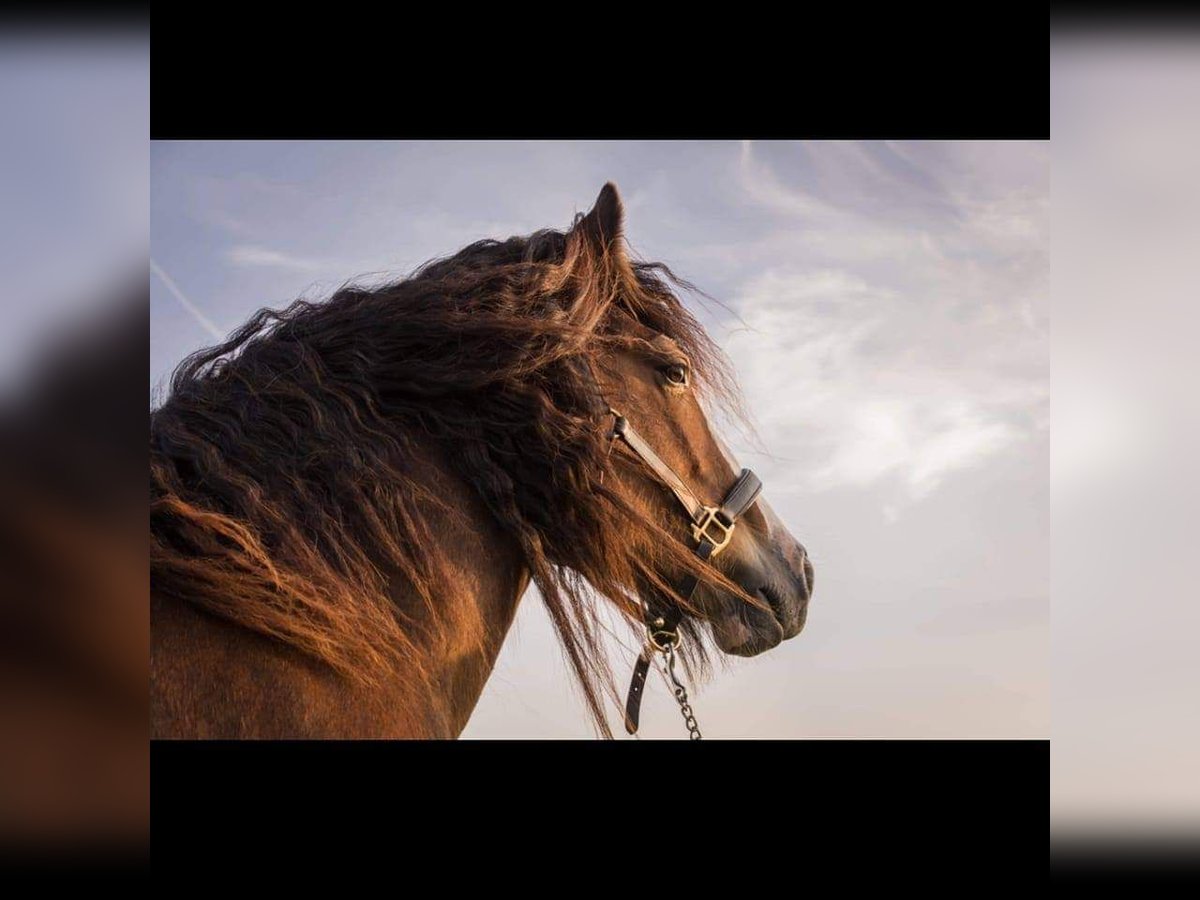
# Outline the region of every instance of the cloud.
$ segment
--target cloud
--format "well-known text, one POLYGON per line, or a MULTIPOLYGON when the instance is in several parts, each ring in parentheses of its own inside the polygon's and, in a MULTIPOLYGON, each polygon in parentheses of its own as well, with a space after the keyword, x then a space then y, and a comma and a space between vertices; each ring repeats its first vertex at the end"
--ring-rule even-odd
POLYGON ((239 244, 230 248, 227 253, 228 260, 237 266, 278 268, 304 272, 310 272, 328 269, 328 264, 322 261, 305 258, 259 246, 246 244, 239 244))
MULTIPOLYGON (((995 343, 986 310, 959 320, 896 289, 877 286, 842 270, 820 270, 813 272, 769 271, 748 282, 731 304, 747 326, 730 333, 723 342, 738 371, 750 407, 758 412, 758 429, 767 447, 799 465, 805 489, 819 491, 847 487, 865 489, 894 478, 909 502, 928 496, 952 472, 979 466, 1027 438, 1039 419, 1029 414, 1049 402, 1039 371, 1020 372, 1022 348, 1014 348, 1015 360, 1001 353, 993 361, 974 349, 995 343)), ((1019 307, 1013 314, 1027 340, 1033 340, 1019 307)))
POLYGON ((1048 420, 1048 334, 1044 311, 1048 289, 1048 206, 1044 151, 1035 144, 1015 146, 856 144, 825 142, 813 145, 772 144, 759 148, 743 143, 737 165, 738 182, 748 201, 797 221, 708 255, 745 264, 731 304, 747 327, 734 326, 722 340, 737 369, 764 444, 787 463, 780 475, 807 491, 879 489, 887 497, 888 521, 896 520, 901 506, 930 496, 950 474, 983 467, 1043 431, 1048 420), (768 159, 786 166, 787 180, 774 171, 768 159))
POLYGON ((742 142, 737 173, 739 183, 748 196, 757 203, 776 212, 808 219, 827 216, 834 211, 829 205, 798 189, 786 187, 769 166, 755 158, 751 140, 742 142))

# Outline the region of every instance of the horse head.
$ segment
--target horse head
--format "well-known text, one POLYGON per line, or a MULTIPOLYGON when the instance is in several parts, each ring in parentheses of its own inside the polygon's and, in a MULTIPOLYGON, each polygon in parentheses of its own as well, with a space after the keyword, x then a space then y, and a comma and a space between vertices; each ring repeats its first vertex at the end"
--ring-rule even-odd
MULTIPOLYGON (((617 466, 616 488, 628 503, 656 522, 682 546, 698 546, 706 536, 717 549, 709 561, 726 582, 701 579, 692 598, 679 597, 679 586, 688 576, 675 565, 657 573, 670 591, 645 582, 641 588, 651 614, 679 603, 689 617, 707 624, 718 647, 728 655, 755 656, 801 633, 813 585, 813 568, 803 547, 759 495, 735 523, 722 522, 719 515, 708 515, 709 523, 703 528, 704 510, 719 510, 742 472, 710 424, 703 403, 703 389, 716 390, 719 385, 697 383, 698 369, 706 374, 715 370, 714 360, 705 358, 703 367, 689 357, 681 342, 617 308, 607 332, 611 349, 598 357, 594 369, 607 412, 635 435, 637 442, 621 441, 623 462, 617 466), (689 512, 690 495, 699 501, 700 513, 689 512), (680 483, 685 497, 682 505, 677 491, 680 483), (666 467, 647 463, 646 455, 666 467)), ((580 240, 590 241, 617 269, 628 268, 628 279, 638 280, 623 248, 623 207, 616 188, 609 183, 574 230, 580 240)))

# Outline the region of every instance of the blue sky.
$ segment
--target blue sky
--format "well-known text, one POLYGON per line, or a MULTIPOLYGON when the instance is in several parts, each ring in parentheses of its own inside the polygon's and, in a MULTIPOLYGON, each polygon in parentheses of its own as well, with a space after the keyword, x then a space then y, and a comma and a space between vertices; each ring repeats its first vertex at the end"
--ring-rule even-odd
POLYGON ((3 324, 0 334, 0 391, 6 392, 22 382, 45 345, 75 323, 86 322, 144 269, 149 237, 149 49, 146 34, 77 35, 49 32, 35 36, 18 31, 0 35, 0 120, 5 124, 0 146, 0 270, 4 275, 3 324))
MULTIPOLYGON (((697 693, 696 707, 706 734, 729 737, 1048 737, 1049 148, 1037 142, 450 142, 158 142, 151 146, 151 401, 181 357, 235 327, 257 308, 324 296, 348 280, 393 277, 474 240, 567 225, 609 179, 623 190, 630 244, 642 257, 666 262, 741 317, 712 308, 701 319, 732 358, 757 425, 760 444, 728 431, 727 442, 765 480, 768 500, 815 557, 818 584, 806 632, 761 658, 733 663, 697 693)), ((535 596, 529 595, 466 737, 587 737, 591 734, 535 596)), ((677 737, 681 725, 665 689, 648 697, 644 736, 677 737)))

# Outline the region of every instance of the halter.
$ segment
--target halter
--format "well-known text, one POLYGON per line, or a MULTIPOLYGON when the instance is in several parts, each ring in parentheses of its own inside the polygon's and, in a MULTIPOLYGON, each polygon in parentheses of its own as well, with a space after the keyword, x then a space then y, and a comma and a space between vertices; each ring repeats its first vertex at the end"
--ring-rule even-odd
MULTIPOLYGON (((722 551, 730 542, 738 519, 750 509, 762 491, 762 482, 752 471, 744 468, 718 507, 706 506, 678 475, 654 451, 622 414, 611 408, 608 412, 616 418, 610 438, 622 440, 658 477, 674 494, 689 515, 692 537, 696 541, 695 554, 706 562, 722 551)), ((701 738, 685 689, 675 674, 675 652, 682 640, 677 628, 683 617, 683 610, 675 603, 661 615, 654 615, 645 603, 647 642, 636 663, 626 702, 626 730, 631 735, 637 731, 645 681, 653 654, 662 653, 665 658, 667 672, 693 741, 701 738)), ((698 578, 688 574, 677 593, 685 600, 690 600, 698 586, 698 578)))

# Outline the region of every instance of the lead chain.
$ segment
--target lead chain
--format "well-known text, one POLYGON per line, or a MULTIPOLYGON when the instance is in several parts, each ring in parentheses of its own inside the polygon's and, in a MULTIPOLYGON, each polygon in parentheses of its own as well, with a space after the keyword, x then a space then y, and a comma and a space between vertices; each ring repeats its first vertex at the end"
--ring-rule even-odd
POLYGON ((679 705, 688 730, 690 740, 701 740, 702 736, 685 688, 678 678, 675 671, 675 663, 676 657, 674 643, 668 643, 662 651, 666 659, 666 672, 671 682, 674 695, 679 705))

